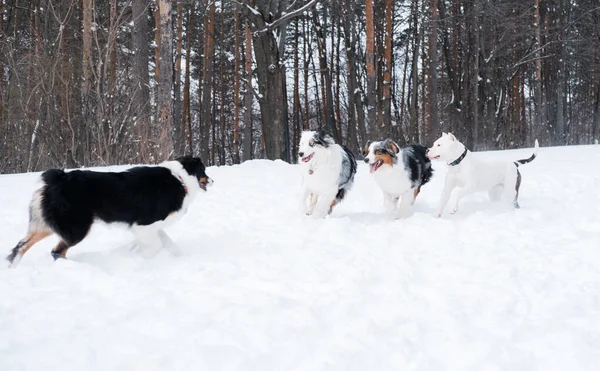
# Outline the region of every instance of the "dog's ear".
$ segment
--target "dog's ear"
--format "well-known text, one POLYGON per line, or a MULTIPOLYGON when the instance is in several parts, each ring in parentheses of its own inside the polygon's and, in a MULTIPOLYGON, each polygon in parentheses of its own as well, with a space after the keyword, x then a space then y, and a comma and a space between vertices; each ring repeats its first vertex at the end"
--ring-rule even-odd
POLYGON ((384 143, 385 143, 385 146, 395 154, 399 153, 399 147, 392 139, 388 138, 387 138, 384 143))
POLYGON ((456 141, 456 139, 454 135, 450 133, 448 133, 448 135, 452 141, 456 141))
POLYGON ((368 140, 365 145, 363 151, 363 156, 366 157, 369 153, 369 149, 371 142, 372 141, 368 140))
POLYGON ((390 139, 388 138, 383 141, 382 146, 386 151, 389 154, 393 157, 396 157, 396 155, 399 151, 399 147, 390 139))
POLYGON ((442 137, 444 137, 448 135, 447 133, 443 132, 442 133, 442 137))
POLYGON ((332 136, 325 131, 321 130, 316 133, 316 137, 314 139, 316 144, 322 145, 323 147, 327 148, 330 144, 334 144, 335 143, 332 136))

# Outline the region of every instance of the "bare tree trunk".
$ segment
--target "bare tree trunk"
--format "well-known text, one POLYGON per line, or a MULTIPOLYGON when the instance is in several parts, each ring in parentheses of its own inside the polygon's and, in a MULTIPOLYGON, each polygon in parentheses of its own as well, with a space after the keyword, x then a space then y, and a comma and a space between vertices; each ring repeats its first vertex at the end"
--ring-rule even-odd
POLYGON ((160 43, 159 72, 157 99, 157 106, 159 115, 158 125, 160 132, 159 140, 160 150, 159 156, 163 160, 170 158, 173 154, 172 129, 173 131, 173 103, 171 98, 171 94, 173 83, 172 78, 173 74, 172 35, 171 4, 171 0, 159 0, 160 22, 160 43))
POLYGON ((535 0, 534 20, 535 38, 535 43, 534 47, 536 48, 535 55, 535 77, 534 90, 536 110, 535 117, 535 125, 538 129, 542 127, 543 118, 542 95, 542 71, 541 54, 542 50, 541 33, 540 0, 535 0))
POLYGON ((410 105, 411 127, 411 142, 419 142, 419 126, 418 103, 418 61, 420 45, 419 29, 418 26, 419 0, 413 0, 412 10, 413 14, 413 40, 412 63, 412 77, 411 98, 410 105))
POLYGON ((214 35, 215 29, 214 25, 215 21, 215 5, 212 1, 209 7, 208 15, 205 21, 205 28, 204 61, 204 69, 202 103, 202 115, 200 143, 200 156, 203 160, 208 161, 210 156, 209 145, 210 130, 212 125, 212 114, 213 108, 212 100, 214 72, 214 64, 215 42, 214 35))
MULTIPOLYGON (((88 95, 91 89, 92 71, 92 30, 92 0, 83 0, 83 65, 82 63, 83 75, 82 92, 84 96, 88 95)), ((0 18, 2 18, 1 14, 0 18)))
POLYGON ((183 103, 182 112, 181 133, 182 139, 186 143, 182 145, 183 149, 183 153, 193 153, 192 138, 191 115, 190 89, 191 79, 190 77, 191 73, 191 52, 194 35, 194 23, 195 15, 193 14, 195 10, 195 5, 192 4, 188 12, 186 38, 187 36, 186 53, 186 69, 184 81, 183 103))
MULTIPOLYGON (((437 126, 439 122, 438 113, 438 80, 437 76, 438 54, 438 0, 431 0, 431 19, 430 26, 429 49, 429 101, 430 113, 425 130, 425 136, 424 138, 427 143, 432 143, 434 139, 433 125, 437 126)), ((478 54, 474 57, 478 60, 478 54)))
POLYGON ((317 42, 319 58, 319 64, 322 80, 325 84, 323 87, 324 91, 325 105, 324 105, 326 121, 326 130, 331 133, 338 142, 341 142, 341 136, 338 132, 335 120, 332 86, 332 81, 330 69, 327 63, 327 57, 326 42, 322 27, 316 10, 314 8, 312 12, 317 38, 317 42))
POLYGON ((309 99, 308 95, 309 93, 308 89, 309 73, 309 62, 308 39, 309 36, 306 23, 307 23, 306 16, 303 20, 303 67, 304 73, 303 77, 304 87, 304 103, 305 111, 304 130, 310 130, 310 112, 309 99))
POLYGON ((384 68, 383 81, 383 102, 382 107, 383 123, 384 127, 390 128, 392 127, 391 118, 391 91, 392 77, 391 73, 392 69, 392 58, 393 50, 392 52, 393 26, 393 0, 386 0, 385 17, 385 33, 384 37, 385 43, 384 68))
POLYGON ((294 23, 294 63, 294 79, 293 102, 293 112, 292 116, 293 124, 293 133, 292 156, 295 159, 297 156, 298 148, 298 144, 300 136, 300 107, 299 84, 299 30, 298 24, 299 22, 297 18, 294 23))
POLYGON ((173 138, 174 150, 177 155, 183 154, 185 145, 182 134, 182 113, 181 90, 181 60, 183 45, 183 0, 177 0, 176 16, 177 26, 176 46, 175 53, 174 76, 174 80, 173 87, 174 91, 173 114, 174 125, 173 126, 173 138))
POLYGON ((376 81, 375 58, 375 41, 373 0, 366 0, 366 15, 366 60, 367 82, 367 90, 366 94, 367 100, 368 124, 370 133, 376 137, 380 137, 381 131, 377 124, 376 97, 376 81))
POLYGON ((132 0, 132 7, 133 29, 132 38, 134 63, 133 64, 133 79, 135 85, 133 91, 133 111, 136 115, 135 128, 138 141, 138 150, 140 162, 144 163, 152 161, 150 148, 149 147, 151 138, 150 125, 150 101, 149 78, 148 23, 148 9, 150 5, 150 0, 132 0))
POLYGON ((245 107, 244 116, 244 142, 243 157, 244 161, 251 160, 253 157, 253 126, 252 119, 253 97, 251 81, 252 81, 252 36, 250 24, 246 24, 245 31, 245 77, 247 81, 246 92, 244 96, 244 103, 245 107))
POLYGON ((239 53, 240 49, 240 28, 239 5, 236 3, 234 13, 234 90, 233 97, 234 111, 233 134, 233 147, 232 160, 234 164, 240 163, 239 148, 239 127, 240 105, 239 99, 240 89, 240 81, 239 77, 240 67, 240 57, 239 53))

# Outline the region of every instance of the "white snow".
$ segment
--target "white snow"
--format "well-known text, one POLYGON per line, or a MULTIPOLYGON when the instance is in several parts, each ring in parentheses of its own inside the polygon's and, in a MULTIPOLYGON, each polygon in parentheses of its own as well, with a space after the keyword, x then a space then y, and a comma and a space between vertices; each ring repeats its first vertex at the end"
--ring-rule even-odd
MULTIPOLYGON (((299 167, 276 161, 252 161, 236 166, 207 169, 215 184, 206 195, 200 195, 181 222, 167 230, 184 254, 177 258, 164 253, 148 260, 128 251, 132 238, 123 228, 96 225, 87 239, 67 253, 70 260, 53 262, 49 252, 57 240, 50 238, 33 247, 15 269, 0 268, 0 370, 262 370, 545 370, 597 370, 600 360, 600 146, 581 146, 560 148, 541 148, 538 159, 522 168, 521 210, 490 202, 484 193, 464 199, 458 214, 432 218, 446 171, 438 162, 432 183, 424 186, 409 219, 393 221, 383 216, 382 197, 364 163, 360 162, 355 187, 327 220, 315 220, 298 214, 299 167)), ((25 233, 28 204, 39 174, 0 175, 0 229, 5 255, 25 233)), ((482 157, 516 160, 530 156, 531 149, 474 154, 482 157)))

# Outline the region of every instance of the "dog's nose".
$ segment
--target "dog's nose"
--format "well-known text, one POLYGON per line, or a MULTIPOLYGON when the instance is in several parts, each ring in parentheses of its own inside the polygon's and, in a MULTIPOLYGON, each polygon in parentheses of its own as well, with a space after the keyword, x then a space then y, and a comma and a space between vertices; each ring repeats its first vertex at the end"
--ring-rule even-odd
POLYGON ((303 157, 304 153, 303 152, 299 152, 298 155, 299 157, 303 157))
POLYGON ((369 163, 369 159, 368 158, 364 158, 363 161, 368 164, 369 163))

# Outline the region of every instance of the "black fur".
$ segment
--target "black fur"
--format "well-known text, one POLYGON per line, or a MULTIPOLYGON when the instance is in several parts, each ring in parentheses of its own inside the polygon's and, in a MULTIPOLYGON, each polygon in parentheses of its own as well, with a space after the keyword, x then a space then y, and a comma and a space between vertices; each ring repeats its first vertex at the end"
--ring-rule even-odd
POLYGON ((326 148, 328 148, 330 144, 331 145, 336 143, 335 142, 332 136, 326 132, 322 130, 319 131, 314 133, 313 140, 315 144, 320 145, 326 148))
POLYGON ((515 164, 518 168, 519 164, 526 164, 532 161, 536 158, 536 154, 531 154, 533 155, 526 159, 517 160, 515 163, 515 164))
POLYGON ((419 187, 429 182, 432 176, 433 172, 430 159, 426 155, 427 148, 421 145, 415 144, 402 146, 401 150, 403 157, 403 161, 405 168, 409 173, 411 182, 413 187, 419 187))

